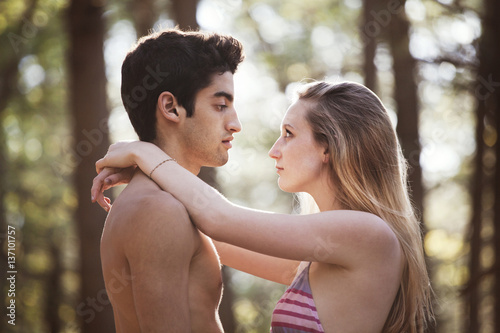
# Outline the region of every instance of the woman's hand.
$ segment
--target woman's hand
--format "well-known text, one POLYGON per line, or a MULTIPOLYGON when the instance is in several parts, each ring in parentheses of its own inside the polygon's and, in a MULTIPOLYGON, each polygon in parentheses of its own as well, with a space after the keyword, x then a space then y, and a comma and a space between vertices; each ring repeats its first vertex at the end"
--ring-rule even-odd
POLYGON ((169 156, 162 151, 159 147, 151 143, 140 141, 122 141, 111 145, 108 149, 107 154, 102 158, 96 162, 96 170, 98 174, 106 167, 123 169, 133 166, 138 166, 144 173, 148 174, 152 169, 156 165, 169 156))
POLYGON ((96 170, 99 175, 94 179, 91 194, 92 203, 96 201, 108 212, 111 206, 109 198, 107 198, 102 194, 105 190, 114 186, 128 183, 132 177, 136 167, 139 167, 146 173, 161 161, 167 155, 158 147, 154 144, 140 141, 121 141, 110 146, 105 156, 96 162, 96 170))
POLYGON ((112 144, 109 148, 105 156, 96 162, 96 170, 99 174, 103 169, 107 167, 112 168, 121 168, 121 169, 133 166, 137 164, 135 159, 137 150, 141 147, 142 144, 149 145, 148 143, 137 141, 123 141, 112 144))
POLYGON ((93 183, 91 190, 91 198, 92 202, 97 202, 101 207, 107 211, 111 208, 111 203, 110 199, 104 196, 104 191, 115 186, 121 185, 129 183, 135 171, 136 167, 134 166, 127 168, 123 169, 115 168, 110 168, 106 167, 94 178, 93 183))

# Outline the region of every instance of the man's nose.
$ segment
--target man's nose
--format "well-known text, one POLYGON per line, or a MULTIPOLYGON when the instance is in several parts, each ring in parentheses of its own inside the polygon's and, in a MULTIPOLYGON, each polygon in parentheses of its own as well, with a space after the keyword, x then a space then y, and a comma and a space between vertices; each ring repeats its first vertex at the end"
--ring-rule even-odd
POLYGON ((229 116, 229 119, 226 125, 226 129, 231 132, 233 133, 240 132, 242 128, 242 126, 239 120, 236 110, 233 107, 233 109, 229 116))

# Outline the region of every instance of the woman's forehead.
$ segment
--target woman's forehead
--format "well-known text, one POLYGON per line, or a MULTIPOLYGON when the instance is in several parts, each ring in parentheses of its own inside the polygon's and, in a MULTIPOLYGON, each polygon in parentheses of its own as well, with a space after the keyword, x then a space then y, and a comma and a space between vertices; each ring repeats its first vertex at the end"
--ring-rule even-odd
POLYGON ((304 117, 307 111, 308 103, 304 101, 300 100, 298 100, 292 104, 288 109, 284 116, 282 123, 283 125, 287 123, 292 124, 290 125, 295 126, 294 123, 298 125, 305 121, 305 117, 304 117))

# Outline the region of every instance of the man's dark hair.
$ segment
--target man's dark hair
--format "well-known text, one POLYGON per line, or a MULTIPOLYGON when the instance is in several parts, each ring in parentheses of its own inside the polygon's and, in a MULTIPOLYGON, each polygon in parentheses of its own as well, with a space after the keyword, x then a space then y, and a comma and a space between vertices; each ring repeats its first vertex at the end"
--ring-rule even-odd
POLYGON ((131 122, 140 139, 144 141, 151 142, 156 139, 156 106, 159 95, 165 91, 169 91, 176 97, 179 104, 186 109, 187 117, 193 116, 196 94, 212 82, 213 75, 229 71, 234 74, 239 64, 244 58, 241 43, 233 37, 214 33, 190 32, 184 32, 177 29, 170 29, 148 35, 140 39, 137 44, 127 55, 122 66, 122 81, 121 90, 122 100, 131 122))

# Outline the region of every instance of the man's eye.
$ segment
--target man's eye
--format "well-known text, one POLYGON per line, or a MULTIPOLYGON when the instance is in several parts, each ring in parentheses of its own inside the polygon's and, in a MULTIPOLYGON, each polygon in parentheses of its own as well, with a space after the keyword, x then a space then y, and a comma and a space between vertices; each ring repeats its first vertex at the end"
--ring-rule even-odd
POLYGON ((217 105, 218 110, 221 111, 222 111, 227 108, 227 105, 217 105))

